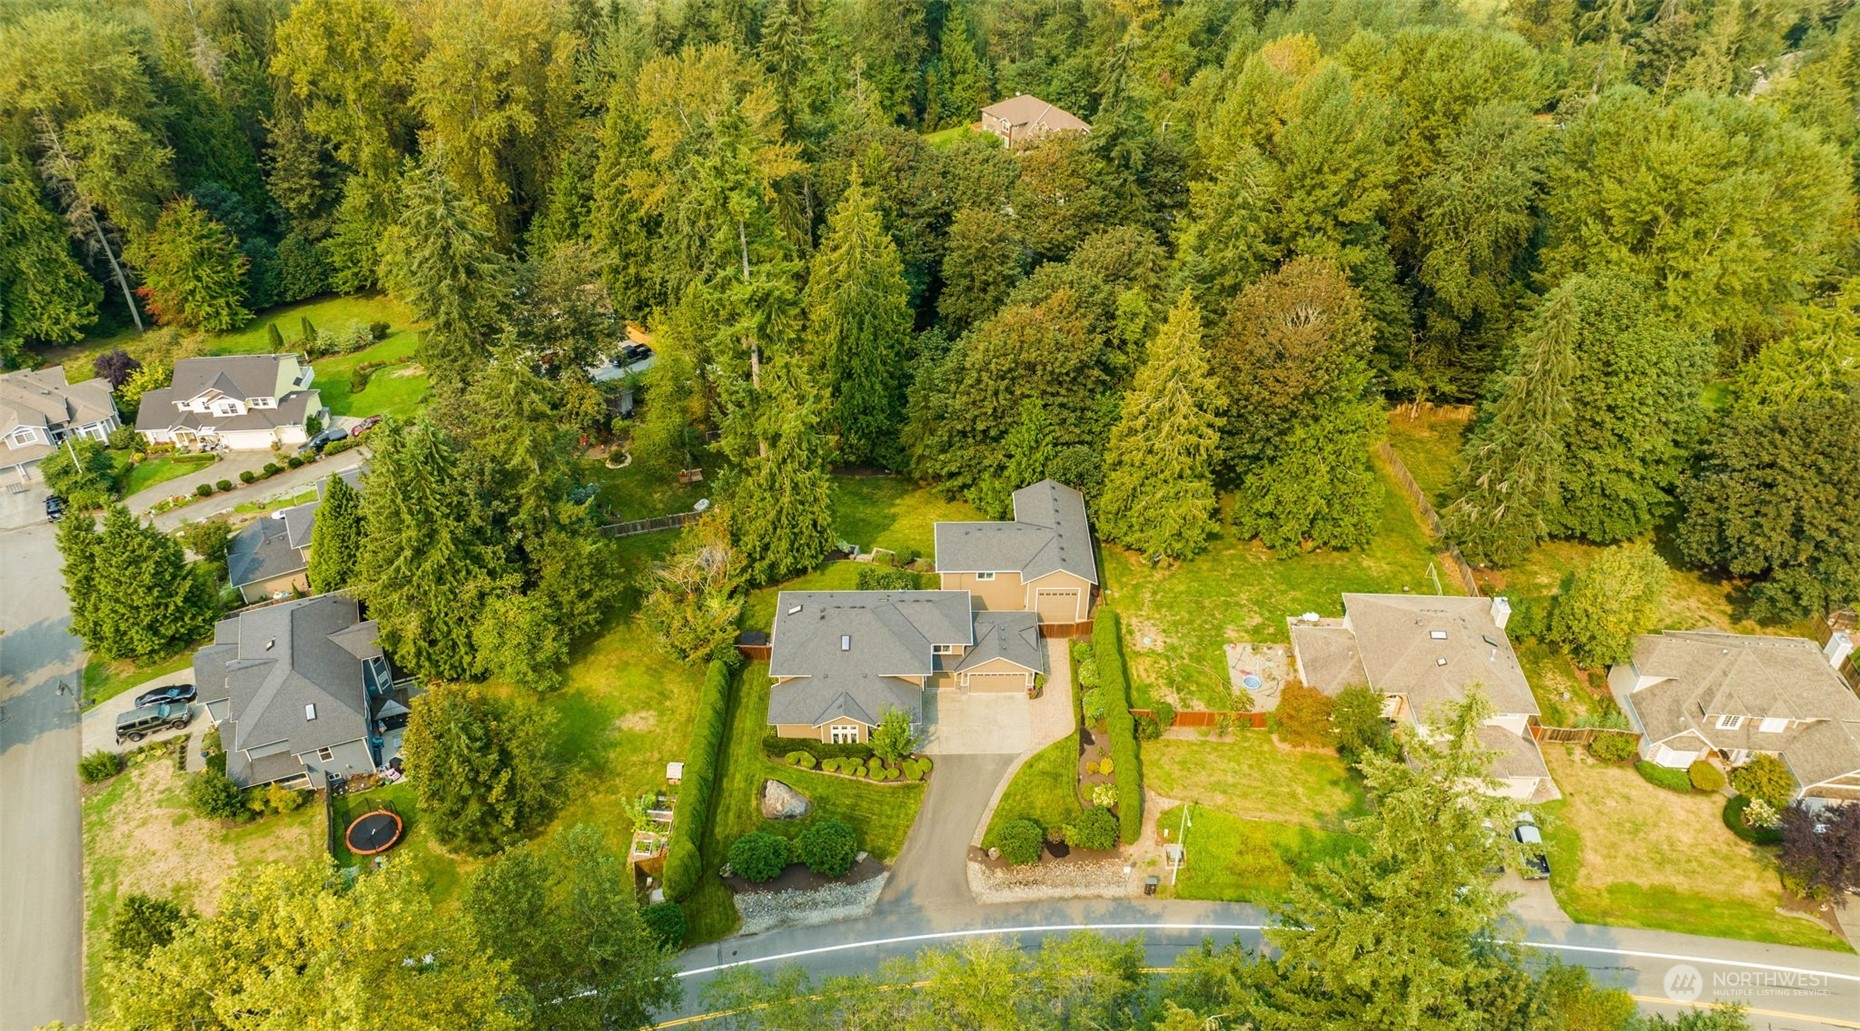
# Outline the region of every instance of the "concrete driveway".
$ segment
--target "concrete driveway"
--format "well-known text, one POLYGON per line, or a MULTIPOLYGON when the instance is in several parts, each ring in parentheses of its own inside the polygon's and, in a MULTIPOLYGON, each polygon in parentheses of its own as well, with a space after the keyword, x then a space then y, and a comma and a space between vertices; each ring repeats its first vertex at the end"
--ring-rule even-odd
POLYGON ((4 488, 0 488, 0 530, 16 529, 47 522, 43 501, 50 494, 41 481, 36 481, 30 485, 19 484, 10 472, 4 475, 10 482, 4 488))
POLYGON ((180 730, 162 730, 147 736, 143 742, 117 742, 115 736, 116 717, 133 709, 134 698, 152 688, 192 682, 192 668, 149 680, 104 701, 83 714, 80 733, 83 751, 87 753, 98 750, 123 752, 151 741, 160 741, 188 735, 207 721, 204 706, 195 703, 189 707, 194 719, 188 728, 180 730))
POLYGON ((925 692, 926 739, 920 751, 932 756, 1019 754, 1027 749, 1031 741, 1030 702, 1023 693, 965 693, 957 688, 925 692))

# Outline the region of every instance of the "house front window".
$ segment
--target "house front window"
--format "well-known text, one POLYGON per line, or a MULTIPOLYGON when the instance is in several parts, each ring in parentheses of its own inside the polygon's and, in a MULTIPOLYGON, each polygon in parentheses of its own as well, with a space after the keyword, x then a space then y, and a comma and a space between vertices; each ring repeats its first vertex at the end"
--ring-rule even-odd
POLYGON ((975 574, 976 581, 993 581, 996 576, 996 572, 979 572, 975 574))
POLYGON ((836 744, 854 744, 860 741, 860 727, 856 725, 833 725, 829 728, 830 742, 836 744))
POLYGON ((944 655, 956 654, 959 646, 951 644, 935 644, 933 647, 933 654, 944 655))
POLYGON ((1743 716, 1726 714, 1719 717, 1717 721, 1717 729, 1732 730, 1738 729, 1741 725, 1743 716))

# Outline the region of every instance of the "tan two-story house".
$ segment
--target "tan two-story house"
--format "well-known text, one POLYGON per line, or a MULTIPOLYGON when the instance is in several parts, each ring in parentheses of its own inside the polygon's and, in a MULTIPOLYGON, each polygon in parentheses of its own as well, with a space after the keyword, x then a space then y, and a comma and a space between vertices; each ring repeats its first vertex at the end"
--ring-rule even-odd
POLYGON ((1641 758, 1659 765, 1682 770, 1698 759, 1715 758, 1733 767, 1759 754, 1777 755, 1795 777, 1798 797, 1813 806, 1860 801, 1860 702, 1834 668, 1840 658, 1826 655, 1813 641, 1801 638, 1748 635, 1706 629, 1638 636, 1630 662, 1611 667, 1608 683, 1619 705, 1641 737, 1641 758))
POLYGON ((1020 94, 980 109, 980 125, 983 130, 995 135, 1009 148, 1016 148, 1030 144, 1057 133, 1072 132, 1090 133, 1090 125, 1069 112, 1032 95, 1020 94))
POLYGON ((311 418, 326 419, 327 413, 313 384, 314 372, 293 353, 192 358, 176 361, 171 386, 147 392, 142 398, 136 428, 152 442, 191 446, 212 442, 233 450, 266 450, 276 446, 304 445, 310 435, 306 426, 311 418))
POLYGON ((23 483, 37 479, 37 464, 68 438, 103 441, 120 425, 110 388, 104 380, 96 379, 69 385, 62 365, 40 370, 20 370, 0 376, 0 466, 9 466, 23 483))
POLYGON ((940 522, 935 525, 936 564, 943 590, 969 592, 977 608, 990 611, 1023 611, 1035 613, 1042 627, 1060 628, 1089 622, 1099 577, 1084 498, 1077 490, 1047 479, 1013 492, 1013 521, 940 522))

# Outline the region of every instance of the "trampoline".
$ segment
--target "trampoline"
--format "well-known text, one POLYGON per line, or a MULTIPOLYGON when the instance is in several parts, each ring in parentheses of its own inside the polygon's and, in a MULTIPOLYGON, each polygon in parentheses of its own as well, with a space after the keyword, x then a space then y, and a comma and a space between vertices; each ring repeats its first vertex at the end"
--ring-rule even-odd
POLYGON ((392 848, 400 839, 403 829, 402 819, 395 813, 388 810, 376 810, 356 818, 349 826, 345 834, 345 841, 350 852, 358 856, 378 854, 392 848))

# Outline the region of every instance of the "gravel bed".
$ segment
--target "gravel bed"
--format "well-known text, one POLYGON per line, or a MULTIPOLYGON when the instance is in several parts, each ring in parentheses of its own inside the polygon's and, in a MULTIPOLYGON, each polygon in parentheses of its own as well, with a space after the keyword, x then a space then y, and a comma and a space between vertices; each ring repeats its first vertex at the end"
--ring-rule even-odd
POLYGON ((744 922, 738 934, 751 934, 786 927, 805 927, 864 917, 871 913, 888 878, 886 873, 857 883, 834 883, 816 889, 738 893, 733 900, 744 922))
POLYGON ((968 863, 969 888, 978 903, 1002 903, 1074 898, 1123 898, 1133 893, 1123 870, 1123 860, 1116 858, 1056 861, 1050 860, 1026 867, 1001 867, 973 861, 968 863))

